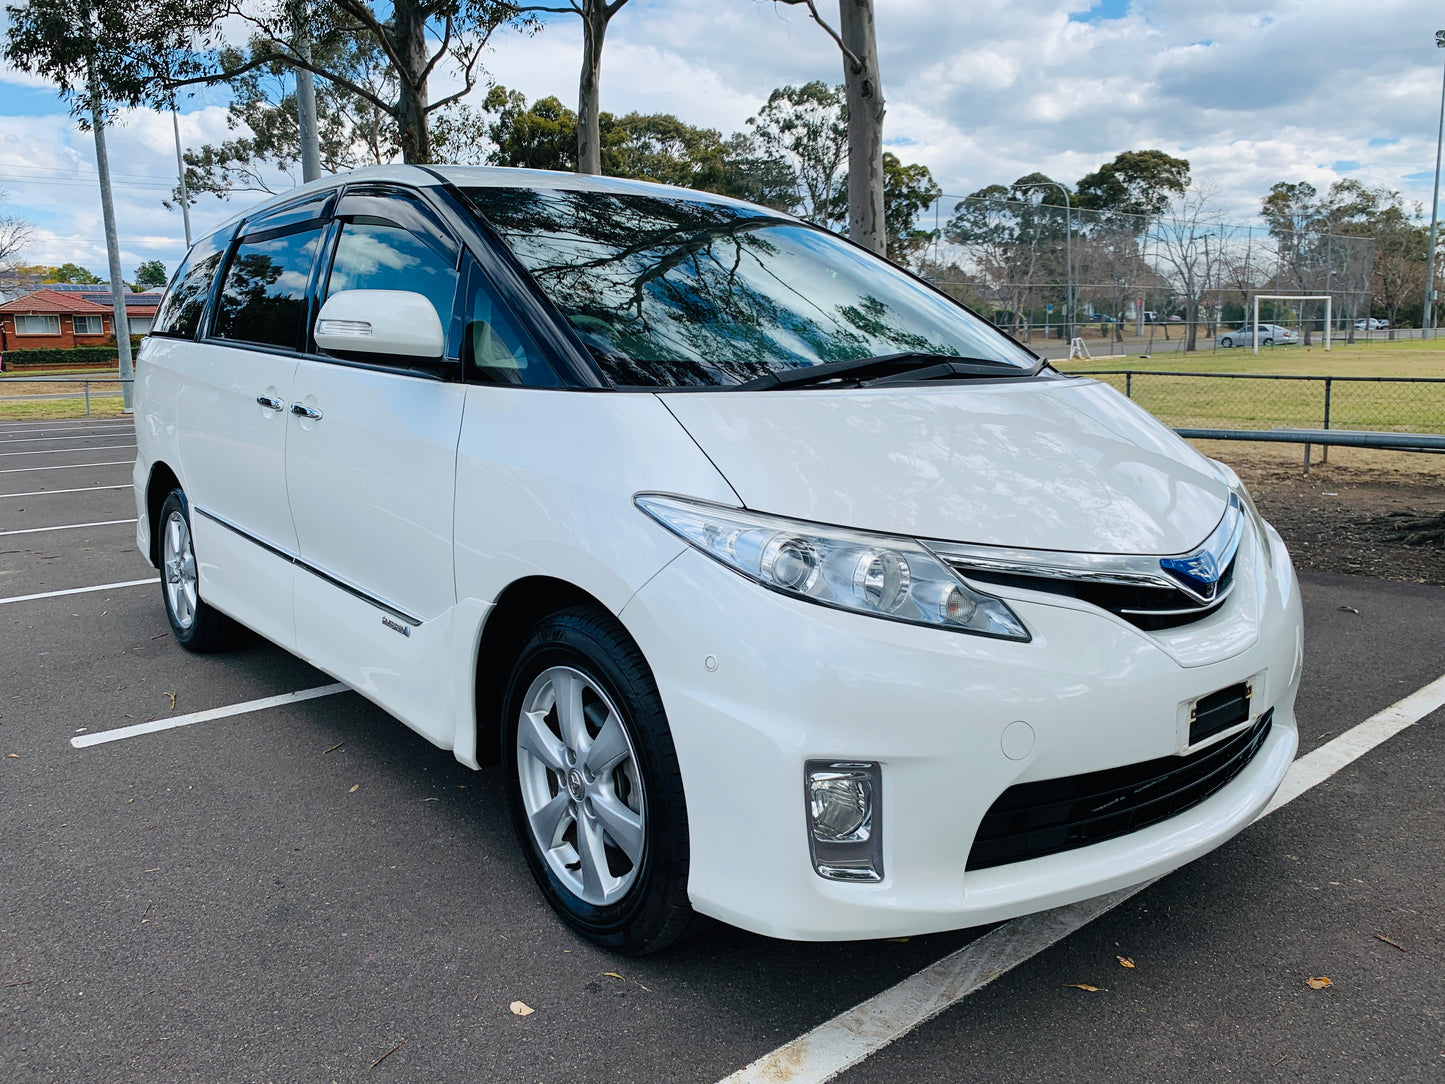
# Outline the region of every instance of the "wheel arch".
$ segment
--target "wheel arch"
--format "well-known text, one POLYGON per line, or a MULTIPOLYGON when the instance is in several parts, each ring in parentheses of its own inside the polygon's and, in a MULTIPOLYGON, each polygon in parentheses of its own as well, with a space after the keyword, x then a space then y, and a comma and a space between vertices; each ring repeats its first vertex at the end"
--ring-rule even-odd
POLYGON ((546 615, 575 606, 590 606, 610 615, 627 636, 632 637, 614 611, 593 594, 571 582, 550 576, 533 575, 513 581, 499 595, 484 620, 478 645, 473 688, 476 732, 475 754, 479 765, 498 764, 501 755, 502 701, 511 667, 532 628, 546 615))
POLYGON ((152 465, 147 483, 146 496, 146 506, 149 529, 149 557, 153 566, 160 568, 159 518, 161 510, 167 496, 172 490, 181 488, 180 482, 175 472, 163 461, 158 461, 152 465))

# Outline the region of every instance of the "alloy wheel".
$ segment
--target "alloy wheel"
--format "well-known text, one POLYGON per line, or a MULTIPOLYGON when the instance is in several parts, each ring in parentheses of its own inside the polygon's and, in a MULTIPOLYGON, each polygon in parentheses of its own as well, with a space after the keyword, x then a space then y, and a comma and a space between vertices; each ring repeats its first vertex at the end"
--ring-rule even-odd
POLYGON ((172 510, 164 526, 162 564, 166 601, 175 624, 182 630, 189 630, 195 621, 198 600, 196 563, 188 523, 180 510, 172 510))
POLYGON ((618 902, 638 879, 646 846, 646 804, 634 748, 624 718, 607 694, 591 679, 572 667, 554 666, 539 673, 525 693, 517 725, 516 752, 523 809, 530 832, 548 867, 568 891, 588 904, 600 907, 618 902))

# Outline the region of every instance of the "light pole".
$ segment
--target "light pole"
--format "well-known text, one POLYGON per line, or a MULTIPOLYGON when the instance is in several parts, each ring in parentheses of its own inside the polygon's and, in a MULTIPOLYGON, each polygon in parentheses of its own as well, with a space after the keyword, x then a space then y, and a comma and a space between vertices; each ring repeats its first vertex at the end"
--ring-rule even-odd
MULTIPOLYGON (((1445 143, 1445 76, 1442 76, 1442 91, 1440 129, 1437 138, 1437 154, 1432 203, 1431 225, 1429 235, 1427 262, 1427 273, 1425 287, 1425 306, 1422 330, 1434 327, 1434 272, 1437 232, 1442 143, 1445 143)), ((1437 48, 1445 48, 1445 30, 1437 30, 1435 36, 1437 48)))
POLYGON ((1072 345, 1075 316, 1073 294, 1072 248, 1071 195, 1066 187, 1059 182, 1050 180, 1044 181, 1030 182, 1020 187, 1029 188, 1050 185, 1057 188, 1063 194, 1066 226, 1066 303, 1068 310, 1067 329, 1072 350, 1072 345))

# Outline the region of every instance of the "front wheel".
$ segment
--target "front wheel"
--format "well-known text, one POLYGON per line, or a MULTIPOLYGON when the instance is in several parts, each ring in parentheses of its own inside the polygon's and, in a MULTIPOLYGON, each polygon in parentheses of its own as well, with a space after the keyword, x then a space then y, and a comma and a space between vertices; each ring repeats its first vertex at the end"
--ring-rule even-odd
POLYGON ((504 698, 504 762, 514 824, 529 865, 549 904, 572 929, 600 946, 633 956, 658 951, 702 927, 686 896, 689 854, 686 806, 676 754, 656 685, 640 651, 610 614, 587 606, 554 613, 537 624, 515 663, 504 698))
POLYGON ((190 524, 188 503, 183 491, 178 488, 170 492, 162 506, 157 527, 160 533, 161 585, 166 614, 176 640, 186 649, 198 653, 210 653, 226 647, 233 629, 229 619, 211 607, 200 597, 198 573, 190 524))
POLYGON ((1233 339, 1226 337, 1220 340, 1220 346, 1223 348, 1232 348, 1234 345, 1233 339))

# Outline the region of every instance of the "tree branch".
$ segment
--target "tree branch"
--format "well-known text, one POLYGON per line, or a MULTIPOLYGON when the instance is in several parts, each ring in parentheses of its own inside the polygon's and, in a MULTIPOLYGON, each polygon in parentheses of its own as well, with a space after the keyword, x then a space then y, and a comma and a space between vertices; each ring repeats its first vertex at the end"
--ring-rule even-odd
MULTIPOLYGON (((287 51, 280 51, 256 57, 236 68, 201 76, 165 82, 168 89, 197 84, 214 85, 229 81, 236 76, 272 63, 280 63, 312 72, 370 102, 390 115, 395 115, 395 105, 386 102, 367 89, 327 69, 312 63, 287 51)), ((289 49, 286 43, 270 38, 270 44, 289 49)))
POLYGON ((337 6, 343 11, 357 19, 375 38, 392 64, 399 77, 405 70, 402 60, 395 50, 392 41, 385 28, 375 17, 374 13, 363 3, 353 0, 336 0, 337 6))
POLYGON ((839 33, 826 23, 816 9, 815 0, 775 0, 776 3, 783 3, 791 6, 802 5, 807 8, 812 18, 835 42, 856 71, 864 70, 863 61, 843 41, 839 33))

